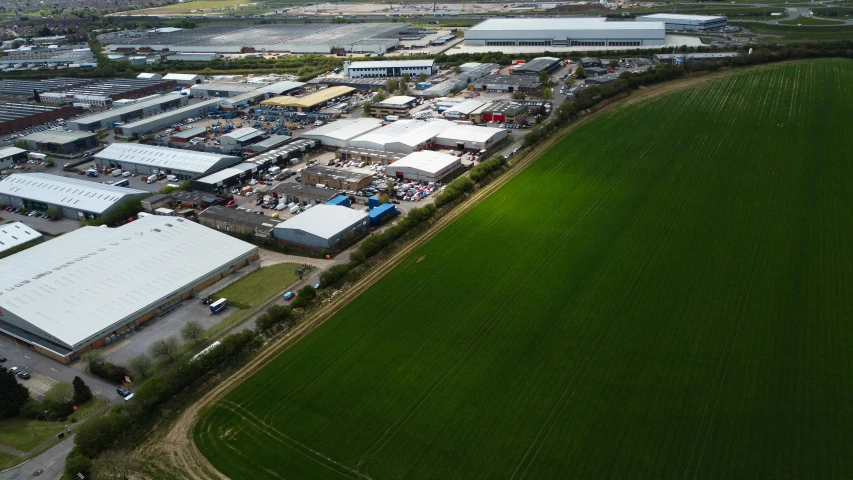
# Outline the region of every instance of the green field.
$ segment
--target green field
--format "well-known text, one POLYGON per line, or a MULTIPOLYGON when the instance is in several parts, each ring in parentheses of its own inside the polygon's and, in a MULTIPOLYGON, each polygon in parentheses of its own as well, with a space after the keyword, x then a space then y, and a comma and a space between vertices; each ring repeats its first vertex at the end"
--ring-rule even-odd
POLYGON ((790 20, 785 20, 779 21, 779 24, 792 25, 840 25, 844 22, 837 20, 825 19, 821 18, 809 17, 800 17, 790 20))
POLYGON ((196 444, 213 465, 232 479, 604 479, 831 479, 853 478, 853 321, 853 214, 853 136, 849 127, 853 108, 853 60, 819 60, 735 71, 682 90, 619 105, 577 129, 538 161, 422 247, 343 310, 204 412, 194 431, 196 444))
POLYGON ((260 268, 212 295, 216 299, 224 297, 228 299, 230 303, 243 308, 250 308, 259 305, 297 280, 299 276, 295 273, 299 265, 288 263, 283 263, 260 268))

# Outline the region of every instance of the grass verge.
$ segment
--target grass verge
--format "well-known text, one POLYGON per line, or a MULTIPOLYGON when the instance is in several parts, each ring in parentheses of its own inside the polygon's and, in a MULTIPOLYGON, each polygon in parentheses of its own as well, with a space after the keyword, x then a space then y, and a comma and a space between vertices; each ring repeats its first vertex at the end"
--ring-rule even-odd
POLYGON ((244 309, 253 307, 265 301, 277 292, 291 284, 300 277, 295 273, 298 265, 290 263, 284 263, 261 268, 215 293, 212 297, 217 298, 227 298, 230 304, 244 309))
POLYGON ((102 400, 95 398, 81 406, 78 411, 71 415, 64 422, 26 419, 18 417, 7 419, 0 421, 0 444, 28 453, 43 443, 54 437, 76 422, 84 418, 102 405, 102 400))

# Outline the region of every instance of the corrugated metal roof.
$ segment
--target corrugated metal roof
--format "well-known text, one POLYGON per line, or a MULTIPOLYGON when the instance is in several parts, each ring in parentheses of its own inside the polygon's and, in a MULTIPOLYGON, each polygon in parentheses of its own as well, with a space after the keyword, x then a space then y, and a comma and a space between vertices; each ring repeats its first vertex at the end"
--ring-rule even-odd
POLYGON ((425 150, 423 151, 414 152, 386 167, 386 172, 392 172, 396 169, 405 168, 410 168, 420 170, 431 174, 435 174, 445 168, 455 163, 460 162, 460 158, 451 155, 433 151, 425 150))
POLYGON ((368 215, 364 212, 346 207, 319 204, 277 225, 274 229, 289 229, 300 230, 315 236, 326 239, 331 238, 345 230, 358 221, 368 219, 368 215))
POLYGON ((56 143, 60 144, 70 142, 76 140, 95 136, 93 132, 81 131, 48 130, 47 131, 37 132, 33 133, 22 138, 22 140, 26 140, 45 143, 56 143))
POLYGON ((308 138, 320 139, 323 137, 327 137, 339 140, 348 140, 381 127, 383 122, 379 119, 371 118, 359 118, 357 119, 350 119, 338 120, 306 132, 301 136, 308 138))
POLYGON ((150 216, 118 228, 85 227, 1 260, 0 265, 0 308, 14 314, 55 340, 75 348, 87 345, 104 332, 128 322, 158 306, 171 297, 256 251, 255 246, 190 221, 172 217, 150 216))
POLYGON ((146 192, 125 187, 119 187, 83 180, 42 173, 12 174, 0 182, 0 194, 29 199, 53 205, 67 207, 92 213, 99 214, 115 204, 124 200, 129 195, 144 195, 146 192))
POLYGON ((339 86, 334 86, 310 94, 302 97, 293 97, 289 96, 275 97, 261 102, 262 104, 267 105, 289 106, 293 107, 310 108, 322 103, 338 97, 346 95, 355 91, 353 87, 339 86))
POLYGON ((27 150, 22 149, 15 147, 8 147, 0 149, 0 159, 2 159, 23 153, 27 153, 27 150))
POLYGON ((162 78, 165 80, 175 80, 188 81, 192 81, 200 77, 203 79, 204 77, 203 75, 189 74, 172 73, 168 73, 162 78))
POLYGON ((6 224, 0 225, 0 251, 4 251, 17 246, 36 240, 44 236, 32 228, 20 222, 13 222, 6 224))
POLYGON ((204 173, 214 167, 223 159, 231 159, 235 162, 240 161, 238 157, 209 153, 132 143, 114 143, 95 155, 96 158, 115 161, 190 172, 204 173))
POLYGON ((232 138, 239 140, 249 139, 264 134, 260 130, 250 127, 242 127, 234 130, 227 134, 222 136, 232 138))
POLYGON ((426 59, 424 60, 399 60, 377 61, 364 61, 354 62, 349 65, 349 69, 360 69, 364 68, 369 69, 396 68, 405 68, 403 67, 414 68, 431 67, 435 65, 435 60, 426 59))

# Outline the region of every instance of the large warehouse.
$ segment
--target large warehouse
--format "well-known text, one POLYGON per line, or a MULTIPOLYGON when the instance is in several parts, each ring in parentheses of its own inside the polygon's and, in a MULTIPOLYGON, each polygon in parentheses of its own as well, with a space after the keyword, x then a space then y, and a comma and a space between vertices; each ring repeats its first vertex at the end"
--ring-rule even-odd
POLYGON ((328 102, 353 93, 355 89, 351 87, 341 86, 335 86, 316 91, 310 94, 300 97, 286 96, 274 97, 260 103, 266 105, 292 108, 299 112, 307 112, 316 110, 322 108, 328 102))
POLYGON ((431 151, 418 151, 410 154, 392 164, 385 167, 386 175, 394 177, 404 180, 435 182, 441 181, 454 172, 462 168, 462 164, 460 158, 452 155, 431 151))
POLYGON ((114 101, 121 99, 134 99, 148 96, 154 94, 161 94, 171 90, 177 86, 176 82, 163 79, 159 80, 151 79, 118 79, 106 79, 58 92, 48 92, 40 95, 40 101, 47 103, 60 104, 78 102, 101 107, 110 107, 114 101))
POLYGON ((170 94, 161 96, 153 99, 131 104, 123 107, 110 109, 96 114, 80 117, 67 122, 68 129, 82 131, 94 131, 112 128, 115 123, 129 122, 136 119, 153 116, 188 104, 187 96, 170 94))
POLYGON ((0 203, 7 205, 45 212, 51 207, 58 207, 64 217, 76 220, 93 219, 110 213, 122 203, 130 199, 147 197, 151 193, 124 187, 119 187, 67 177, 41 173, 12 174, 0 182, 0 203))
POLYGON ((436 144, 442 146, 458 150, 475 151, 489 150, 494 146, 500 144, 507 136, 507 130, 499 128, 495 128, 460 124, 455 124, 445 130, 436 137, 436 144))
POLYGON ((636 18, 636 22, 664 22, 666 30, 687 31, 703 31, 720 29, 727 27, 727 17, 722 15, 718 16, 694 15, 666 13, 653 14, 640 16, 636 18))
POLYGON ((117 228, 85 227, 0 260, 0 312, 0 331, 29 345, 35 350, 67 364, 91 347, 98 348, 121 338, 130 330, 155 317, 157 313, 192 297, 195 293, 248 264, 257 254, 257 247, 182 218, 149 216, 117 228))
POLYGON ((75 113, 75 108, 69 105, 55 106, 37 104, 0 102, 0 134, 4 134, 22 130, 47 123, 62 118, 71 118, 75 113))
POLYGON ((350 119, 338 120, 319 127, 304 133, 301 138, 309 138, 319 140, 322 146, 331 147, 347 147, 352 139, 381 127, 383 122, 379 119, 369 118, 361 118, 357 119, 350 119))
POLYGON ((324 205, 320 204, 275 226, 273 230, 273 236, 277 239, 296 245, 319 249, 328 249, 333 248, 343 240, 364 230, 368 227, 369 217, 365 212, 341 206, 324 205))
POLYGON ((411 26, 405 23, 369 23, 347 24, 312 23, 298 24, 254 25, 236 29, 233 25, 212 26, 161 34, 112 40, 108 48, 112 51, 123 51, 149 48, 155 51, 217 53, 288 52, 299 53, 342 54, 348 52, 384 53, 392 50, 398 46, 400 33, 410 30, 411 26))
POLYGON ((46 131, 36 132, 22 138, 21 141, 27 142, 27 149, 45 153, 66 154, 66 155, 80 153, 95 147, 98 145, 97 135, 91 132, 81 131, 47 130, 46 131))
POLYGON ((139 136, 149 134, 165 128, 194 116, 199 116, 208 114, 210 109, 218 106, 220 100, 214 99, 209 99, 169 111, 150 116, 140 120, 122 125, 115 128, 116 135, 129 138, 135 135, 139 136))
POLYGON ((43 242, 44 238, 42 234, 22 222, 16 221, 0 225, 0 254, 6 252, 11 249, 33 243, 43 242))
POLYGON ((617 46, 621 47, 655 45, 663 45, 665 41, 665 30, 663 21, 641 22, 617 21, 608 22, 603 16, 594 18, 498 18, 488 19, 464 31, 465 43, 469 45, 502 46, 617 46))
POLYGON ((98 165, 106 167, 115 167, 145 175, 155 173, 164 173, 168 175, 175 175, 181 180, 190 180, 240 163, 240 158, 232 156, 132 143, 113 143, 103 150, 97 153, 94 158, 98 165))
POLYGON ((417 120, 400 120, 360 136, 350 141, 350 146, 354 147, 405 153, 411 153, 415 151, 434 148, 436 137, 449 128, 457 124, 446 120, 425 121, 417 120))
POLYGON ((415 77, 422 74, 429 76, 437 72, 438 68, 435 64, 435 60, 429 59, 422 60, 397 60, 352 62, 346 61, 343 62, 343 71, 344 75, 351 78, 374 77, 401 77, 406 74, 415 77))

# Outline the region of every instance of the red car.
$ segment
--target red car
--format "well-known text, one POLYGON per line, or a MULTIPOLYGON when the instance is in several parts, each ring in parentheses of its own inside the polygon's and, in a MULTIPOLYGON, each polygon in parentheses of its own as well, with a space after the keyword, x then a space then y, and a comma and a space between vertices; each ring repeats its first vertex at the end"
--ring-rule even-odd
POLYGON ((235 204, 235 200, 232 199, 227 202, 225 206, 226 208, 230 208, 234 206, 235 204))
POLYGON ((295 294, 291 291, 289 291, 284 294, 283 293, 283 298, 288 301, 292 300, 295 296, 295 294))

